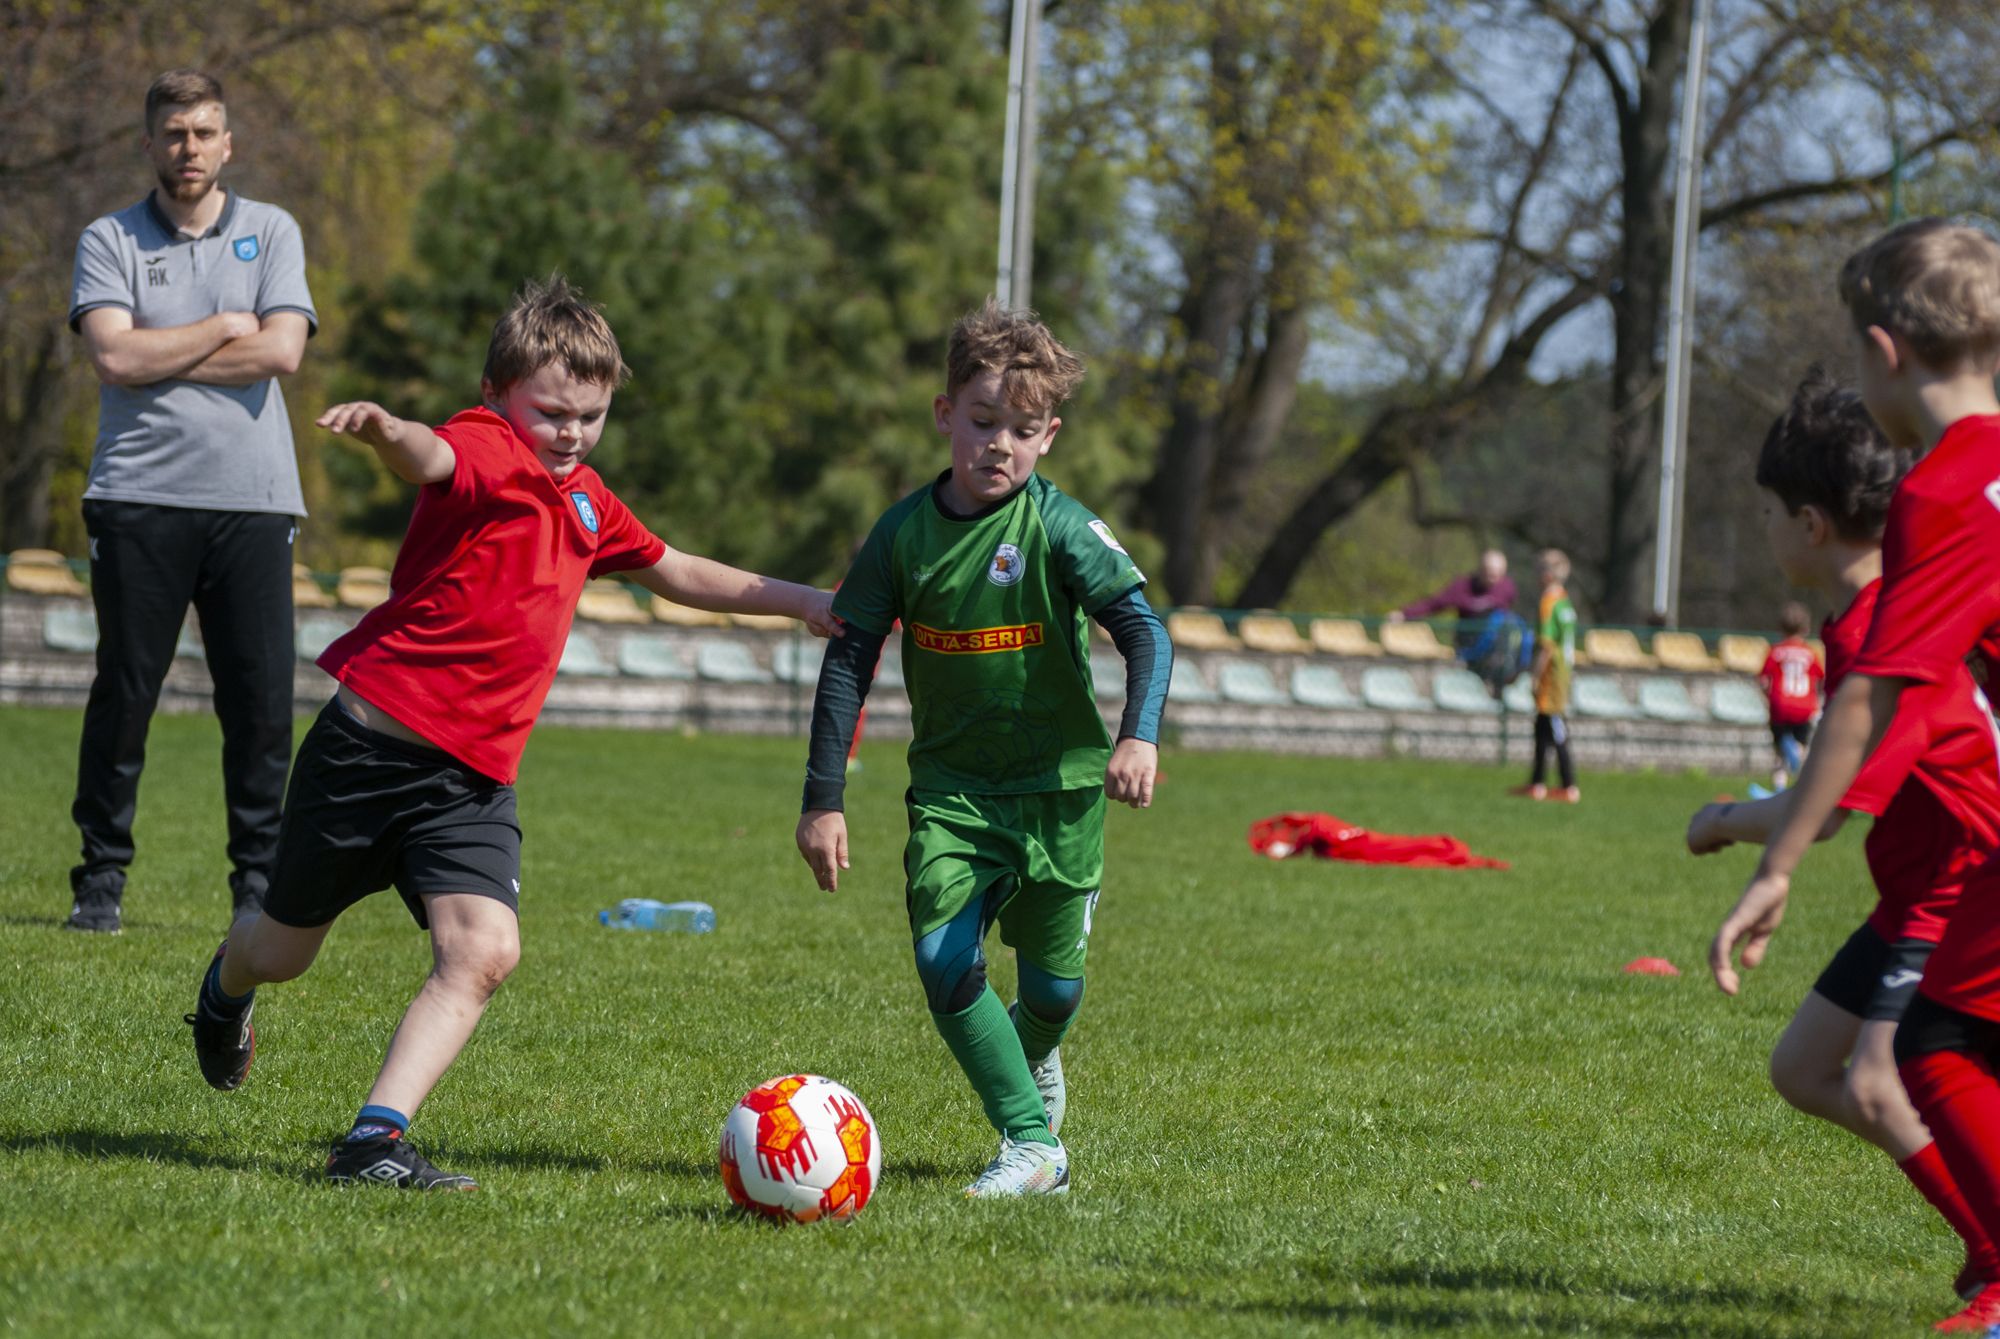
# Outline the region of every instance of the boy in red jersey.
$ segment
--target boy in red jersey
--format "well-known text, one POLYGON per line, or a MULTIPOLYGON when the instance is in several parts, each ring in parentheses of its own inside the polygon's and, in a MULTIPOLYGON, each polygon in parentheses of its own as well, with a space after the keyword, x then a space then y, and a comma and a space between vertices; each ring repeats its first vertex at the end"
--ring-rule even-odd
POLYGON ((604 316, 559 277, 525 287, 496 326, 482 379, 482 403, 434 430, 364 402, 333 406, 317 422, 369 444, 398 476, 422 487, 391 579, 392 595, 318 658, 340 686, 301 745, 288 788, 273 882, 262 911, 235 924, 204 976, 192 1023, 198 1060, 209 1084, 230 1091, 244 1081, 253 1055, 252 994, 257 984, 294 979, 311 965, 335 918, 350 905, 393 884, 433 944, 434 967, 397 1029, 365 1106, 325 1164, 329 1181, 472 1190, 472 1178, 441 1172, 403 1141, 410 1117, 469 1038, 490 997, 518 961, 519 838, 513 784, 528 736, 548 692, 586 579, 627 570, 642 587, 700 609, 796 616, 822 636, 835 631, 828 594, 675 552, 637 520, 583 461, 601 436, 614 390, 629 374, 604 316))
MULTIPOLYGON (((1839 287, 1857 332, 1861 392, 1872 415, 1895 444, 1926 452, 1896 492, 1885 535, 1883 587, 1861 656, 1828 705, 1818 736, 1755 875, 1715 936, 1709 962, 1720 988, 1733 995, 1740 985, 1733 959, 1740 946, 1744 968, 1757 966, 1782 919, 1792 874, 1803 852, 1918 686, 1944 684, 2000 631, 2000 411, 1993 378, 2000 355, 2000 243, 1974 227, 1925 218, 1894 228, 1848 260, 1839 287)), ((2000 881, 1990 867, 1971 876, 1894 1041, 1902 1080, 1982 1230, 2000 1241, 2000 899, 2000 881)), ((1956 1323, 1967 1329, 2000 1318, 2000 1289, 1988 1289, 1956 1323)))
MULTIPOLYGON (((1897 1076, 1892 1041, 1967 874, 2000 847, 2000 772, 1989 722, 1969 673, 1962 670, 1920 705, 1913 696, 1887 746, 1876 754, 1821 835, 1830 836, 1850 810, 1876 816, 1864 849, 1881 899, 1817 980, 1771 1056, 1771 1081, 1785 1101, 1881 1147, 1964 1239, 1967 1259, 1956 1286, 1969 1298, 1987 1281, 2000 1280, 2000 1256, 1972 1216, 1897 1076)), ((1893 491, 1910 462, 1878 430, 1858 397, 1814 371, 1766 436, 1756 471, 1772 553, 1790 584, 1822 591, 1845 607, 1824 625, 1828 685, 1837 688, 1861 651, 1880 586, 1880 538, 1893 491)), ((1692 854, 1705 855, 1735 842, 1764 842, 1783 815, 1788 801, 1775 797, 1750 803, 1708 805, 1693 817, 1686 840, 1692 854)), ((1795 634, 1796 653, 1818 668, 1811 649, 1795 634)))
POLYGON ((1785 637, 1769 651, 1758 678, 1767 696, 1772 737, 1779 763, 1772 777, 1774 790, 1784 790, 1799 770, 1820 705, 1820 689, 1827 675, 1805 637, 1810 617, 1804 605, 1789 601, 1780 612, 1780 625, 1785 637))

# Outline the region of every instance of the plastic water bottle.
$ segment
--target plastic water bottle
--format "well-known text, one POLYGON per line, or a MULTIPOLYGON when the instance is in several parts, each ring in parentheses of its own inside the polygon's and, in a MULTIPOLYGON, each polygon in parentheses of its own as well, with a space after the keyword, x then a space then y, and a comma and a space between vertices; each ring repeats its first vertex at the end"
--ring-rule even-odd
POLYGON ((713 908, 704 902, 692 901, 662 902, 654 899, 630 898, 622 900, 616 910, 600 910, 599 923, 610 928, 625 930, 651 930, 705 935, 715 929, 716 919, 713 908))

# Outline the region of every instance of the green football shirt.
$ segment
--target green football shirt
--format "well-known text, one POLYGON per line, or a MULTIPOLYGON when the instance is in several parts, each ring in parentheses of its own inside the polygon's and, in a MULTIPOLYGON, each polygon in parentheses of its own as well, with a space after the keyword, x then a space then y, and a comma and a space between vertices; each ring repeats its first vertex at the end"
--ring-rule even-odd
POLYGON ((891 507, 875 525, 834 599, 834 613, 859 629, 885 636, 900 618, 904 672, 914 720, 908 765, 913 789, 962 793, 1017 794, 1102 785, 1111 745, 1096 704, 1090 669, 1087 618, 1146 581, 1106 524, 1038 474, 1007 499, 968 519, 947 515, 935 493, 945 474, 891 507))

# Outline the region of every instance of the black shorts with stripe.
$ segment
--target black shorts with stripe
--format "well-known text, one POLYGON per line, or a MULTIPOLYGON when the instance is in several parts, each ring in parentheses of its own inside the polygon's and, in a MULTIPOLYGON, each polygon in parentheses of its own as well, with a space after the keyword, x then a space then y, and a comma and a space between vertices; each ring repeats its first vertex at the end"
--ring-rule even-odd
POLYGON ((1902 1019, 1916 995, 1927 961, 1937 944, 1912 938, 1889 942, 1866 921, 1846 941, 1815 982, 1813 991, 1847 1012, 1869 1021, 1893 1021, 1902 1019))

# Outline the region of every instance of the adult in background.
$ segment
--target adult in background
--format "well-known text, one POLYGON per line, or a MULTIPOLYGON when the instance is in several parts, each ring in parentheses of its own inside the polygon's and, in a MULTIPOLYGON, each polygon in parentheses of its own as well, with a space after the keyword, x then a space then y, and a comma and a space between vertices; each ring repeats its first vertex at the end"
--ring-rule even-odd
POLYGON ((1390 622, 1429 617, 1447 610, 1456 612, 1458 620, 1453 644, 1460 660, 1476 671, 1496 697, 1523 668, 1528 629, 1512 609, 1517 595, 1505 554, 1496 549, 1482 551, 1477 569, 1448 583, 1443 589, 1387 615, 1390 622))
POLYGON ((222 734, 232 902, 237 913, 260 901, 269 879, 292 740, 292 541, 304 509, 290 428, 277 378, 295 371, 316 324, 297 224, 287 212, 223 189, 218 178, 232 151, 222 87, 205 73, 179 69, 159 75, 145 93, 143 147, 158 182, 145 199, 90 224, 77 244, 70 325, 82 334, 101 384, 99 428, 82 509, 90 541, 92 589, 101 639, 82 734, 73 816, 82 836, 81 862, 72 871, 71 929, 116 933, 133 845, 132 827, 149 723, 190 602, 199 616, 222 734))

